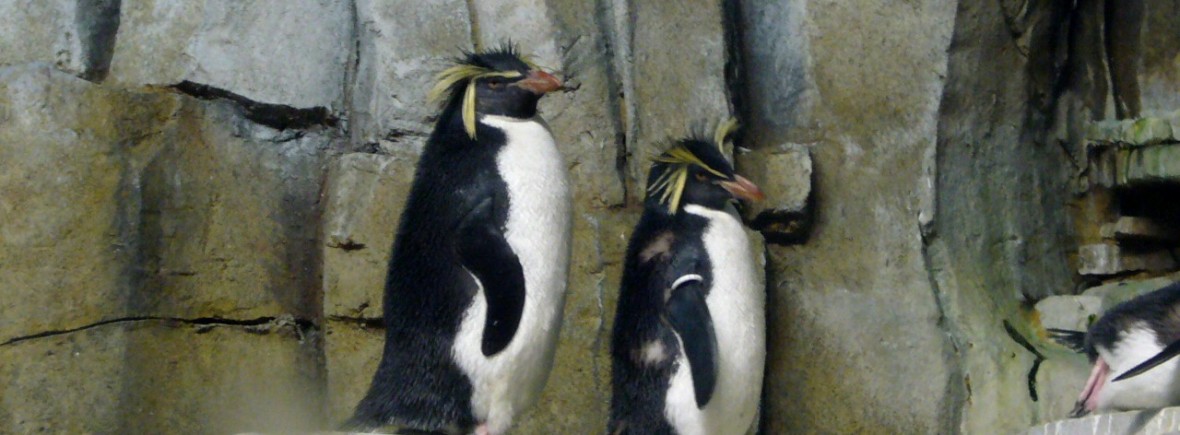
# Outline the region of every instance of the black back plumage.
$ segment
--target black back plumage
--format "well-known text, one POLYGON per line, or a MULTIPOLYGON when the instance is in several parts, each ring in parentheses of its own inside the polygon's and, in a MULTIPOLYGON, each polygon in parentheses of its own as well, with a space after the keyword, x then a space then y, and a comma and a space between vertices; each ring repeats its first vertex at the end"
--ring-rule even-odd
MULTIPOLYGON (((464 119, 466 81, 457 80, 447 86, 443 109, 421 156, 396 235, 385 284, 384 315, 386 338, 382 359, 368 391, 344 427, 348 429, 372 429, 390 425, 429 431, 468 429, 476 424, 469 405, 473 387, 451 357, 452 347, 464 312, 479 289, 467 270, 477 273, 481 265, 471 264, 472 259, 506 258, 515 262, 515 256, 487 255, 480 251, 498 247, 468 244, 472 231, 503 226, 508 215, 508 189, 496 170, 496 156, 507 140, 501 131, 480 125, 471 134, 464 119)), ((459 63, 495 71, 527 71, 529 67, 510 46, 491 51, 466 55, 459 63)), ((524 95, 517 99, 505 98, 500 107, 495 101, 481 102, 481 111, 529 118, 534 114, 539 96, 524 95)), ((509 297, 504 306, 523 305, 523 282, 519 264, 506 265, 484 264, 485 268, 495 269, 507 283, 516 279, 520 294, 509 297)), ((511 331, 484 335, 484 353, 505 347, 517 324, 508 319, 511 331)), ((489 322, 494 317, 493 304, 489 304, 489 322)), ((485 284, 496 279, 480 277, 485 284)), ((519 309, 514 320, 519 322, 519 309)))
POLYGON ((674 430, 664 416, 666 396, 677 367, 677 357, 682 351, 688 356, 698 406, 703 407, 710 401, 716 377, 716 348, 710 315, 704 301, 712 282, 714 266, 704 246, 703 235, 709 224, 706 218, 683 212, 684 205, 694 204, 713 209, 722 209, 734 196, 714 183, 738 178, 717 144, 729 134, 731 124, 723 126, 715 141, 696 136, 676 142, 654 161, 648 179, 648 193, 643 214, 629 240, 611 342, 612 370, 612 398, 608 434, 674 434, 674 430), (696 274, 700 279, 672 288, 679 278, 696 274), (658 347, 662 352, 647 353, 658 347))
POLYGON ((666 213, 648 210, 644 213, 629 242, 611 342, 612 370, 612 392, 610 433, 641 434, 673 434, 673 429, 664 418, 665 396, 676 368, 676 357, 681 349, 673 329, 667 324, 665 315, 669 289, 677 277, 685 273, 699 273, 705 281, 711 281, 712 266, 701 237, 707 223, 704 218, 688 215, 677 219, 666 213), (653 343, 660 343, 665 358, 650 361, 642 350, 653 343), (666 251, 660 247, 667 243, 666 251))

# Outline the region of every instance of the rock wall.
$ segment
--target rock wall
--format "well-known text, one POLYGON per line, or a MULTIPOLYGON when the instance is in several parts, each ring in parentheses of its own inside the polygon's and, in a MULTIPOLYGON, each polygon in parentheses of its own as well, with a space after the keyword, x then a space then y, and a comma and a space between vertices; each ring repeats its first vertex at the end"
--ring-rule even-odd
POLYGON ((0 291, 0 432, 195 433, 319 430, 342 422, 366 388, 381 351, 381 290, 394 230, 435 109, 423 101, 434 74, 462 49, 479 49, 510 39, 564 76, 573 90, 545 97, 541 109, 562 147, 574 189, 574 255, 556 366, 539 404, 518 422, 517 433, 602 433, 609 402, 608 338, 626 240, 641 211, 647 160, 666 139, 733 114, 743 122, 736 165, 770 194, 768 202, 744 212, 766 239, 769 348, 761 433, 1008 433, 1058 418, 1080 364, 1040 341, 1032 302, 1075 291, 1077 242, 1092 232, 1071 211, 1086 122, 1118 115, 1170 113, 1177 108, 1175 1, 1077 2, 818 1, 450 0, 411 1, 15 0, 0 2, 0 291), (1012 337, 1027 336, 1049 357, 1039 376, 1029 373, 1038 359, 1012 337), (1029 377, 1042 380, 1039 403, 1030 392, 1029 377), (1115 45, 1137 35, 1138 45, 1115 45))

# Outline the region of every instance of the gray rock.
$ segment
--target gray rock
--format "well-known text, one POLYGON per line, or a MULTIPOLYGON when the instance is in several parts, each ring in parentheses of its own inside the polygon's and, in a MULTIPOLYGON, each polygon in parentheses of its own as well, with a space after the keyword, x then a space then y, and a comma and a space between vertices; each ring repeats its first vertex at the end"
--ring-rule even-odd
POLYGON ((227 102, 206 102, 186 98, 175 126, 160 139, 164 146, 147 163, 141 179, 143 216, 137 233, 142 239, 140 263, 144 276, 131 297, 130 307, 135 313, 189 318, 206 317, 252 318, 285 313, 311 319, 319 310, 319 298, 307 289, 319 287, 318 223, 321 207, 319 199, 326 170, 325 155, 335 139, 326 131, 281 132, 244 120, 239 108, 227 102))
POLYGON ((1039 422, 1048 422, 1066 418, 1074 407, 1079 395, 1082 391, 1091 371, 1091 366, 1086 356, 1064 350, 1058 351, 1046 351, 1047 359, 1042 362, 1036 374, 1036 385, 1038 396, 1038 400, 1035 405, 1039 422))
POLYGON ((1180 145, 1156 145, 1118 151, 1115 164, 1118 171, 1117 180, 1120 185, 1135 185, 1161 183, 1180 183, 1180 145))
POLYGON ((1100 233, 1103 238, 1114 239, 1120 242, 1160 242, 1175 241, 1180 239, 1180 234, 1174 228, 1150 218, 1122 216, 1116 222, 1105 224, 1100 228, 1100 233))
POLYGON ((1180 408, 1173 407, 1160 410, 1148 410, 1089 415, 1081 418, 1059 420, 1030 428, 1025 433, 1029 435, 1113 435, 1126 434, 1147 435, 1163 435, 1174 434, 1180 430, 1180 408))
POLYGON ((420 150, 432 126, 431 117, 437 114, 438 108, 427 102, 426 95, 433 85, 435 75, 447 67, 451 59, 460 56, 459 49, 472 49, 471 34, 467 6, 463 0, 393 1, 357 0, 356 5, 358 62, 355 81, 349 89, 351 100, 352 141, 355 145, 378 143, 387 148, 412 148, 420 150))
POLYGON ((0 389, 0 433, 121 433, 123 426, 123 411, 117 406, 124 392, 125 354, 129 339, 126 329, 121 325, 115 324, 59 335, 50 336, 8 344, 0 344, 0 378, 5 379, 0 389))
POLYGON ((167 95, 127 93, 100 87, 42 64, 0 68, 0 271, 0 284, 7 296, 0 299, 0 343, 22 335, 75 328, 105 319, 127 316, 135 256, 139 213, 136 174, 143 165, 143 157, 159 148, 156 140, 168 126, 167 120, 179 107, 179 98, 167 95))
POLYGON ((1141 271, 1148 271, 1157 272, 1173 269, 1176 265, 1176 260, 1168 250, 1159 250, 1143 252, 1125 249, 1113 244, 1100 243, 1081 246, 1078 253, 1079 273, 1085 275, 1113 275, 1126 272, 1141 271))
POLYGON ((765 202, 751 204, 745 214, 751 218, 751 226, 757 229, 772 243, 798 243, 806 240, 811 228, 812 218, 811 202, 813 169, 810 151, 807 147, 799 144, 786 144, 773 148, 760 148, 736 157, 744 173, 762 189, 766 196, 765 202))
POLYGON ((1120 303, 1169 285, 1180 279, 1180 274, 1173 274, 1166 276, 1141 280, 1134 279, 1117 281, 1093 287, 1084 291, 1083 296, 1094 297, 1101 299, 1101 312, 1109 309, 1120 303))
POLYGON ((628 136, 628 174, 635 186, 645 186, 651 157, 659 154, 670 139, 684 137, 694 128, 710 130, 716 123, 729 117, 731 113, 725 78, 727 55, 724 24, 724 11, 720 2, 695 0, 682 2, 630 1, 629 27, 620 30, 629 43, 630 62, 624 70, 634 87, 627 92, 628 136))
POLYGON ((367 392, 371 381, 380 361, 384 342, 384 329, 368 327, 365 323, 348 320, 327 320, 325 338, 323 353, 326 373, 326 419, 330 425, 335 426, 351 417, 355 407, 367 392))
POLYGON ((123 392, 118 403, 122 428, 115 433, 235 433, 245 431, 271 431, 277 433, 294 433, 312 431, 326 426, 323 411, 322 357, 318 348, 319 332, 312 328, 278 321, 252 326, 226 325, 195 325, 156 321, 134 322, 124 325, 128 341, 127 350, 120 355, 124 369, 122 380, 123 392))
MULTIPOLYGON (((932 279, 935 266, 928 266, 918 213, 934 194, 934 173, 928 170, 938 132, 956 5, 948 2, 911 2, 906 8, 834 2, 815 7, 794 2, 742 6, 743 50, 746 69, 763 77, 747 83, 748 112, 746 145, 754 149, 780 143, 812 143, 817 191, 816 232, 803 246, 770 246, 768 311, 768 360, 763 430, 768 433, 949 433, 959 429, 956 389, 962 388, 951 331, 944 327, 945 306, 954 302, 936 299, 942 294, 932 279), (882 360, 881 355, 907 355, 882 360), (813 100, 805 90, 816 89, 813 100)), ((656 74, 655 63, 677 65, 671 78, 693 77, 697 93, 662 98, 690 118, 700 110, 724 114, 725 105, 682 100, 714 96, 724 101, 721 63, 723 51, 703 56, 662 47, 667 55, 636 52, 636 66, 656 74)), ((667 89, 694 89, 692 84, 647 76, 651 80, 638 80, 648 92, 668 94, 667 89)), ((716 29, 710 5, 697 5, 702 22, 683 23, 680 28, 716 29)), ((711 45, 690 43, 682 46, 706 52, 711 45)), ((645 40, 638 29, 659 24, 638 22, 636 41, 645 40)), ((636 19, 644 20, 643 8, 657 6, 637 6, 636 19)))
POLYGON ((79 1, 71 0, 8 0, 0 3, 0 42, 0 66, 14 65, 33 62, 52 63, 58 69, 89 79, 100 79, 106 72, 114 42, 114 33, 118 25, 119 2, 114 0, 79 1))
POLYGON ((1041 324, 1045 328, 1053 328, 1080 331, 1084 331, 1103 313, 1103 305, 1101 297, 1089 295, 1064 295, 1062 296, 1051 296, 1040 301, 1035 305, 1041 324))
POLYGON ((353 52, 353 15, 349 1, 313 0, 238 2, 222 0, 126 0, 122 2, 117 44, 111 67, 110 79, 125 85, 151 85, 168 86, 189 81, 225 90, 262 103, 286 105, 301 108, 320 107, 342 110, 346 71, 353 52))
POLYGON ((313 332, 302 332, 293 326, 275 325, 260 327, 193 325, 151 320, 115 322, 73 332, 0 345, 0 377, 6 379, 0 395, 0 430, 9 433, 53 432, 124 433, 232 433, 246 430, 305 431, 321 427, 320 402, 315 383, 319 377, 313 332))
POLYGON ((354 153, 341 156, 335 160, 329 172, 323 221, 324 243, 323 257, 324 291, 323 309, 326 316, 356 319, 380 319, 383 311, 382 298, 387 270, 395 233, 411 186, 416 156, 399 157, 371 154, 354 153))

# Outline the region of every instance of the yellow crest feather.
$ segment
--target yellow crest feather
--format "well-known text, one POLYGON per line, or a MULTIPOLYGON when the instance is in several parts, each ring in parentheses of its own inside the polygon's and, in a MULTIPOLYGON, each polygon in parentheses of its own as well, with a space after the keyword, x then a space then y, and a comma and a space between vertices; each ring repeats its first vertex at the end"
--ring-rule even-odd
POLYGON ((461 110, 465 130, 472 139, 476 139, 476 81, 480 79, 494 77, 515 78, 524 75, 518 71, 498 71, 478 66, 466 64, 459 64, 446 69, 436 76, 436 82, 428 94, 428 101, 435 103, 442 103, 454 88, 465 80, 466 82, 461 110))
MULTIPOLYGON (((718 177, 726 177, 726 175, 717 169, 709 166, 682 143, 677 143, 659 155, 652 157, 653 162, 665 165, 665 171, 649 184, 647 191, 649 196, 658 195, 659 202, 667 205, 669 213, 676 213, 680 205, 685 187, 688 181, 689 171, 690 166, 696 166, 718 177)), ((724 145, 729 137, 737 128, 737 120, 730 118, 717 126, 713 136, 713 144, 724 153, 724 145)))
POLYGON ((718 148, 723 150, 729 136, 736 130, 738 123, 735 118, 730 118, 716 126, 714 137, 714 143, 718 148))

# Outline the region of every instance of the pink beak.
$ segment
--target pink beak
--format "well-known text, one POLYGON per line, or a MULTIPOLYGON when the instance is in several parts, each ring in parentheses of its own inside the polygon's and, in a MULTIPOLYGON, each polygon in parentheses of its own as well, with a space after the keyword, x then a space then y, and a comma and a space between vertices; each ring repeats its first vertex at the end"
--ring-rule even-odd
POLYGON ((514 85, 528 90, 536 94, 541 95, 560 89, 563 86, 561 80, 549 73, 539 70, 532 70, 525 78, 514 83, 514 85))
POLYGON ((739 175, 735 175, 735 181, 722 181, 719 184, 733 195, 738 198, 751 201, 760 201, 765 199, 765 196, 758 186, 747 179, 739 175))

